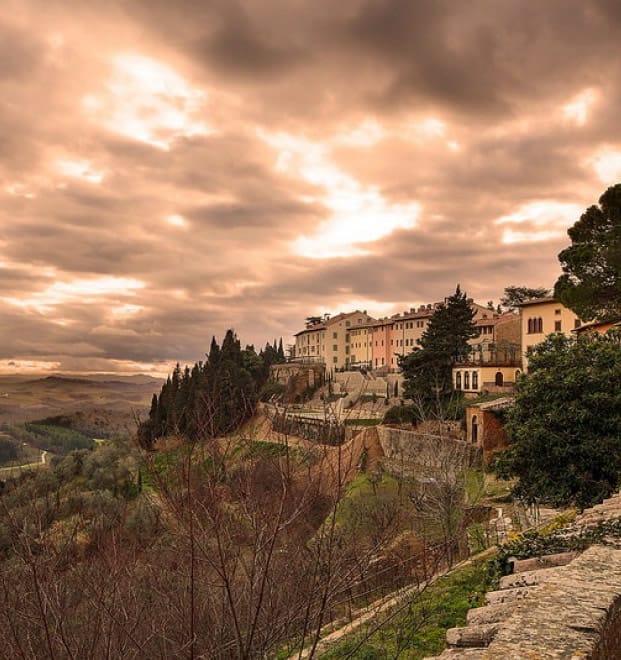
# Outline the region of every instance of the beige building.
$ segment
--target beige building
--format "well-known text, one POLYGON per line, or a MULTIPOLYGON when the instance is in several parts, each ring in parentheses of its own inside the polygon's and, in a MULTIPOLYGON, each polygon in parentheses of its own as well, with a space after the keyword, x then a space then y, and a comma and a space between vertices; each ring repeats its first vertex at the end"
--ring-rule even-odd
POLYGON ((524 371, 527 371, 527 362, 526 353, 529 348, 542 342, 548 335, 559 332, 571 338, 574 330, 581 326, 581 322, 577 315, 552 297, 530 300, 520 304, 521 332, 521 347, 524 371))
POLYGON ((341 313, 331 318, 325 318, 322 322, 308 324, 306 328, 295 335, 295 361, 310 362, 323 362, 327 368, 341 369, 348 367, 355 361, 352 350, 352 341, 355 336, 357 344, 363 342, 363 338, 358 334, 352 336, 352 332, 365 328, 374 321, 365 311, 356 311, 348 313, 341 313))
MULTIPOLYGON (((440 303, 430 303, 392 316, 377 320, 369 316, 365 310, 339 314, 333 318, 317 317, 307 324, 306 328, 296 334, 292 357, 297 361, 308 362, 322 362, 329 368, 342 369, 352 367, 363 367, 388 371, 398 371, 398 356, 407 354, 417 349, 419 340, 425 331, 430 319, 440 303)), ((475 313, 474 319, 477 323, 490 318, 495 313, 471 300, 470 304, 475 313)))
POLYGON ((518 355, 515 359, 503 360, 495 360, 489 363, 464 362, 454 365, 452 370, 453 384, 456 390, 462 391, 467 395, 475 396, 484 393, 511 393, 518 378, 522 372, 521 361, 518 355))

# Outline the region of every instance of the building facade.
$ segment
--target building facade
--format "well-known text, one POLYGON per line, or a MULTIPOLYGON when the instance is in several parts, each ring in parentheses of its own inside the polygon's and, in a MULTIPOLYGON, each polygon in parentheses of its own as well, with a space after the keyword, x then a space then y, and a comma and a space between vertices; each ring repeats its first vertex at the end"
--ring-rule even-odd
POLYGON ((528 349, 542 342, 549 335, 555 333, 561 333, 569 337, 573 336, 573 332, 581 326, 581 321, 575 313, 552 297, 524 301, 520 304, 521 334, 521 350, 523 358, 523 367, 526 372, 528 368, 528 360, 526 354, 528 349))
MULTIPOLYGON (((294 360, 304 362, 321 362, 329 369, 340 369, 349 368, 354 361, 352 349, 353 331, 368 327, 374 320, 364 311, 357 310, 349 313, 341 313, 331 318, 326 318, 319 322, 309 323, 305 329, 295 335, 294 360)), ((355 336, 358 341, 358 335, 355 336)))

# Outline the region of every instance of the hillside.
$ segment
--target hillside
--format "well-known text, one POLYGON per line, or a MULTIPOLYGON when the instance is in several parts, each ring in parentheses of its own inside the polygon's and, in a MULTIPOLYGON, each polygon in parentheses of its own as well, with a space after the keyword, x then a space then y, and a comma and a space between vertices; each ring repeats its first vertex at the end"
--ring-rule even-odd
POLYGON ((113 411, 130 420, 133 410, 143 417, 148 409, 153 393, 160 388, 162 381, 148 377, 127 377, 109 376, 105 378, 99 377, 72 377, 53 375, 41 378, 24 380, 11 376, 0 376, 0 423, 20 423, 45 417, 76 412, 84 414, 89 411, 102 410, 113 411))

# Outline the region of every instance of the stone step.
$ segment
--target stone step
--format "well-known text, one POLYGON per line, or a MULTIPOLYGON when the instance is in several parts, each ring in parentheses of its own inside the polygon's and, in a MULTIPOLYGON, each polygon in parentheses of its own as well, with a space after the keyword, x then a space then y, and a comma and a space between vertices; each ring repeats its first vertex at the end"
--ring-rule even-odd
POLYGON ((496 605, 504 603, 509 603, 525 599, 532 593, 532 588, 514 588, 510 589, 507 589, 488 592, 485 597, 485 605, 496 605))
POLYGON ((499 604, 483 606, 469 610, 467 614, 467 625, 480 625, 497 623, 503 621, 511 615, 515 608, 513 603, 503 603, 499 604))
POLYGON ((565 552, 514 561, 513 566, 514 573, 529 571, 553 567, 562 566, 568 564, 579 555, 577 552, 565 552))
POLYGON ((495 623, 493 624, 485 624, 454 628, 447 630, 446 635, 446 642, 449 647, 460 648, 469 648, 473 647, 477 648, 486 647, 490 644, 499 628, 499 624, 495 623))
POLYGON ((499 584, 501 590, 519 587, 523 587, 534 586, 546 581, 553 579, 557 572, 556 567, 552 567, 511 574, 500 579, 499 584))

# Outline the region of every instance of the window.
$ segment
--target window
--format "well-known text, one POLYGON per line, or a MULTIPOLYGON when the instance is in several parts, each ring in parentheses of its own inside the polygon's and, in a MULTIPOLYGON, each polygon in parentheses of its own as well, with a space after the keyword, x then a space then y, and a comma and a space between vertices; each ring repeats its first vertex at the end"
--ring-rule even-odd
POLYGON ((555 315, 561 315, 561 309, 555 309, 555 315))
POLYGON ((456 389, 460 390, 461 388, 461 372, 459 371, 456 372, 455 381, 455 385, 456 389))
POLYGON ((543 321, 541 317, 537 318, 532 318, 528 319, 528 334, 540 333, 544 332, 543 331, 543 321))
POLYGON ((350 325, 350 321, 346 321, 345 324, 346 327, 350 327, 351 323, 350 325))
POLYGON ((337 339, 338 335, 338 333, 337 332, 333 332, 333 339, 337 339))
POLYGON ((495 376, 495 385, 501 387, 504 385, 504 377, 502 373, 503 372, 498 371, 495 376))
POLYGON ((473 371, 472 374, 472 389, 477 390, 478 390, 478 371, 473 371))
POLYGON ((516 370, 515 373, 515 381, 516 383, 521 373, 521 371, 520 370, 516 370))
POLYGON ((350 347, 348 346, 346 346, 345 349, 346 354, 349 354, 350 352, 350 347))
POLYGON ((337 363, 338 361, 338 360, 337 356, 334 356, 333 359, 333 363, 337 363))
POLYGON ((464 385, 464 389, 466 390, 470 389, 470 374, 467 370, 464 373, 464 381, 463 379, 464 385))
POLYGON ((338 345, 333 345, 332 349, 333 351, 337 351, 338 349, 338 345))
POLYGON ((561 321, 559 320, 560 321, 555 321, 555 332, 561 332, 561 321))
POLYGON ((472 425, 472 443, 476 443, 478 439, 478 420, 476 415, 473 415, 472 420, 471 427, 472 425))

